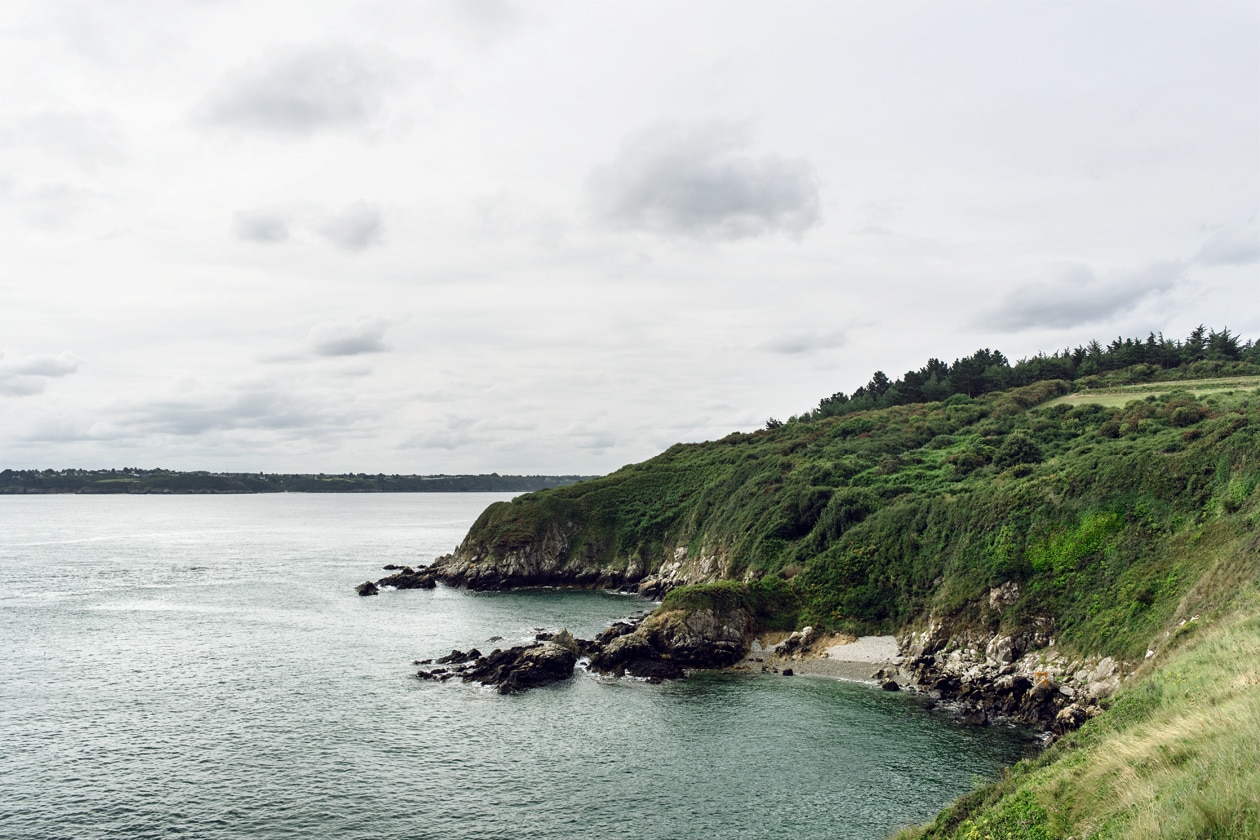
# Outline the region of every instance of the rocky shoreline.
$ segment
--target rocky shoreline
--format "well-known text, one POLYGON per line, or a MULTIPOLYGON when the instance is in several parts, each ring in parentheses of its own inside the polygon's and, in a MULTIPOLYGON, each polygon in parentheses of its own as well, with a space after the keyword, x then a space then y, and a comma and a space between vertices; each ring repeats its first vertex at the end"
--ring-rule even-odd
MULTIPOLYGON (((579 664, 595 673, 658 681, 682 678, 695 669, 730 669, 738 672, 812 675, 879 684, 887 690, 905 690, 921 695, 929 708, 939 707, 970 726, 1004 722, 1035 728, 1053 737, 1074 729, 1103 710, 1101 703, 1119 689, 1122 677, 1121 664, 1110 658, 1071 659, 1055 648, 1052 619, 1044 618, 1013 634, 990 633, 931 621, 923 630, 906 629, 900 636, 862 637, 825 636, 811 628, 789 634, 759 635, 752 615, 740 607, 719 612, 707 607, 687 610, 659 610, 645 617, 617 622, 590 640, 577 639, 566 631, 540 634, 533 643, 489 653, 453 651, 441 659, 415 663, 433 667, 417 672, 420 679, 446 681, 455 678, 512 693, 570 678, 579 664)), ((446 578, 445 567, 437 563, 429 567, 387 566, 390 576, 355 587, 360 595, 376 595, 382 587, 431 589, 446 578)), ((994 590, 992 608, 998 609, 1019 593, 994 590)))

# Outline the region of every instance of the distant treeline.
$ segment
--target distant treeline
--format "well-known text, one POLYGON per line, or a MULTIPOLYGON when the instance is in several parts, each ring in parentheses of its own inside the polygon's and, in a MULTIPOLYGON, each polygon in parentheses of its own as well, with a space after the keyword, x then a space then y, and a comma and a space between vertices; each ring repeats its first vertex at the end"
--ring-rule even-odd
POLYGON ((67 469, 59 470, 3 470, 0 474, 0 494, 53 493, 115 494, 277 493, 484 492, 527 492, 573 484, 591 476, 500 475, 496 473, 476 475, 397 475, 353 473, 341 474, 268 474, 262 473, 184 472, 161 469, 124 468, 104 470, 67 469))
MULTIPOLYGON (((1162 333, 1150 333, 1146 339, 1117 338, 1105 346, 1095 339, 1084 345, 1023 359, 1012 365, 1001 352, 983 349, 949 364, 934 357, 918 370, 909 371, 894 381, 882 371, 876 371, 869 382, 849 394, 839 392, 822 399, 816 409, 791 418, 788 422, 805 421, 866 410, 945 400, 957 393, 973 397, 1047 380, 1077 381, 1097 377, 1097 382, 1080 382, 1087 387, 1096 384, 1129 384, 1162 378, 1210 377, 1226 363, 1244 362, 1256 365, 1260 374, 1260 342, 1242 339, 1225 328, 1217 332, 1200 325, 1183 341, 1165 338, 1162 333), (1114 382, 1106 374, 1124 371, 1123 382, 1114 382)), ((773 417, 767 424, 770 429, 783 424, 773 417)))

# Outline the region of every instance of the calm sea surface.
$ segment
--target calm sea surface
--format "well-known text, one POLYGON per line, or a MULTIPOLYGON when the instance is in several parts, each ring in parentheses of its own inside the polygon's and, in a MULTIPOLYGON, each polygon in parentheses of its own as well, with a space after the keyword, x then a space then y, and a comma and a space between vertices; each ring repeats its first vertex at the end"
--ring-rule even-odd
POLYGON ((587 638, 614 620, 652 606, 632 596, 570 592, 476 594, 444 588, 358 597, 351 588, 390 563, 422 564, 453 549, 480 511, 500 494, 400 494, 396 495, 128 496, 0 497, 0 838, 873 838, 926 818, 982 778, 1028 753, 1027 742, 1007 729, 968 730, 920 710, 909 698, 859 685, 815 679, 710 674, 660 686, 579 675, 568 683, 509 697, 466 685, 420 682, 411 661, 473 646, 486 650, 531 638, 536 627, 567 628, 587 638))

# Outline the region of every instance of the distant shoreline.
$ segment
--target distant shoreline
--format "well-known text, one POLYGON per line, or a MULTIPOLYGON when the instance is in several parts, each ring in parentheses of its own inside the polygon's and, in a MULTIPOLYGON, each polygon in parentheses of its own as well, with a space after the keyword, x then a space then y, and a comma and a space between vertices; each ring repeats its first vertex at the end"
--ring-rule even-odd
POLYGON ((507 492, 528 492, 570 485, 594 476, 562 475, 501 475, 496 473, 475 475, 297 474, 231 473, 198 471, 186 472, 159 469, 89 470, 6 470, 0 471, 0 495, 90 494, 117 495, 320 493, 507 492))

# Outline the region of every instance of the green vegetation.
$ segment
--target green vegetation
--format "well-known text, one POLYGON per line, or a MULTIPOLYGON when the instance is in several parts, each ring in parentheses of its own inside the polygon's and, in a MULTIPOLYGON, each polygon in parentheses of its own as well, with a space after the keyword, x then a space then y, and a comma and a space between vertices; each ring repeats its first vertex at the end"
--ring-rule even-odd
MULTIPOLYGON (((1001 352, 983 349, 950 365, 935 358, 918 370, 908 371, 899 379, 891 381, 883 371, 877 371, 868 383, 849 394, 840 392, 821 400, 817 408, 787 422, 812 419, 898 405, 944 400, 957 393, 971 397, 1048 380, 1078 381, 1085 387, 1093 388, 1103 384, 1126 384, 1164 379, 1208 377, 1231 365, 1233 376, 1242 373, 1235 363, 1247 363, 1251 374, 1260 374, 1260 343, 1242 340, 1225 328, 1218 332, 1200 325, 1183 341, 1167 339, 1161 334, 1150 333, 1145 340, 1117 338, 1105 347, 1096 340, 1082 346, 1027 358, 1012 365, 1001 352)), ((783 424, 772 419, 767 426, 773 428, 783 424)))
POLYGON ((958 394, 949 400, 798 422, 705 444, 675 446, 654 459, 578 485, 537 493, 487 510, 473 532, 491 546, 520 547, 557 523, 571 523, 571 552, 658 568, 681 547, 688 557, 719 556, 725 577, 748 582, 774 578, 786 585, 799 623, 855 632, 890 632, 921 621, 930 613, 1010 629, 1036 616, 1053 616, 1060 643, 1082 651, 1140 659, 1152 634, 1165 625, 1181 596, 1204 574, 1205 557, 1189 549, 1208 537, 1213 523, 1226 518, 1239 529, 1260 523, 1260 393, 1239 389, 1200 399, 1184 389, 1169 390, 1118 406, 1048 404, 1068 392, 1068 382, 1050 381, 973 399, 958 394), (990 588, 1013 581, 1021 585, 1022 598, 1001 615, 981 609, 990 588))
POLYGON ((104 470, 67 469, 63 470, 0 470, 0 494, 58 493, 114 494, 265 493, 288 492, 313 493, 410 492, 526 492, 576 483, 586 476, 561 476, 441 475, 291 474, 183 472, 160 469, 125 468, 104 470))
POLYGON ((745 606, 766 628, 787 629, 807 624, 857 633, 896 632, 942 620, 955 628, 1007 634, 1050 620, 1061 655, 1111 656, 1136 673, 1106 711, 1041 755, 960 800, 928 827, 907 831, 904 838, 1227 838, 1260 836, 1260 466, 1260 373, 1256 344, 1198 329, 1170 368, 1139 360, 1126 367, 1105 367, 1140 342, 1115 342, 1108 351, 1087 351, 1075 373, 1093 356, 1097 372, 1036 381, 1003 390, 979 384, 974 393, 938 388, 935 401, 887 400, 895 384, 882 377, 879 408, 863 394, 755 432, 671 449, 606 477, 492 506, 472 530, 490 556, 562 529, 572 555, 660 570, 679 564, 690 578, 727 578, 670 591, 661 609, 745 606), (999 585, 1019 596, 1002 610, 990 609, 989 594, 999 585), (1238 348, 1237 357, 1221 358, 1221 346, 1238 348), (1185 361, 1186 346, 1204 358, 1185 361))

